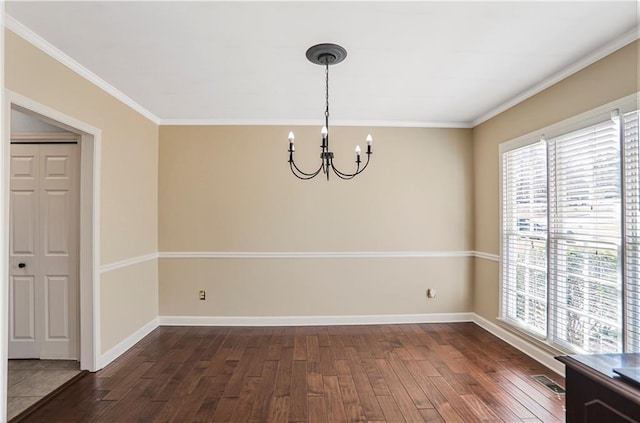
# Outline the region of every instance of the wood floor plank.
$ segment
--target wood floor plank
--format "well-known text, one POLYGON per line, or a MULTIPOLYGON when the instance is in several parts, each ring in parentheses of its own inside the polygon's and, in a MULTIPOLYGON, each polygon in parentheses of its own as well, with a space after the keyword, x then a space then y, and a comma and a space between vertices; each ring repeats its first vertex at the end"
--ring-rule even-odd
POLYGON ((348 422, 363 422, 367 420, 355 383, 351 375, 339 375, 338 379, 340 391, 342 395, 342 399, 346 417, 348 422))
POLYGON ((232 345, 224 345, 231 347, 231 351, 227 359, 231 361, 239 361, 242 357, 242 356, 245 351, 246 343, 248 342, 248 338, 244 336, 239 336, 239 335, 232 338, 227 338, 233 342, 232 345))
POLYGON ((377 367, 375 360, 363 360, 362 364, 367 374, 374 392, 376 396, 391 396, 391 392, 383 377, 377 367))
POLYGON ((209 359, 209 363, 204 370, 203 375, 214 376, 220 374, 228 363, 233 363, 237 364, 239 361, 229 359, 232 349, 227 347, 223 347, 218 350, 218 354, 217 354, 209 359))
POLYGON ((340 375, 350 375, 351 373, 351 369, 350 369, 348 360, 344 359, 338 359, 340 360, 335 360, 335 368, 336 370, 335 375, 339 376, 340 375))
MULTIPOLYGON (((439 403, 436 409, 439 415, 445 422, 450 423, 466 423, 455 410, 452 405, 448 402, 444 402, 440 404, 439 403)), ((422 413, 429 410, 428 408, 424 410, 420 410, 422 413)))
POLYGON ((287 423, 289 420, 289 408, 290 398, 287 396, 275 396, 271 398, 271 404, 269 410, 269 416, 267 421, 273 423, 287 423))
MULTIPOLYGON (((114 380, 113 389, 110 389, 108 394, 103 397, 103 400, 110 401, 116 401, 122 398, 133 388, 133 384, 142 378, 146 371, 150 369, 153 363, 149 362, 143 362, 133 371, 120 380, 116 385, 114 380)), ((106 386, 105 389, 108 389, 106 386)))
POLYGON ((369 379, 367 374, 358 355, 354 352, 348 355, 348 365, 350 369, 350 374, 353 380, 365 414, 368 420, 383 420, 384 416, 377 400, 369 379))
POLYGON ((261 378, 261 382, 257 391, 251 412, 249 421, 254 422, 262 422, 266 421, 269 414, 269 408, 271 404, 270 400, 273 395, 273 391, 275 387, 276 376, 278 367, 278 361, 266 361, 264 367, 261 378))
POLYGON ((269 361, 275 361, 279 360, 281 355, 281 351, 283 347, 283 339, 282 335, 272 335, 269 342, 266 360, 269 361))
MULTIPOLYGON (((225 389, 223 396, 228 397, 235 397, 239 396, 241 391, 245 385, 245 380, 248 376, 249 367, 256 354, 256 348, 245 348, 245 350, 242 354, 241 359, 238 363, 225 389)), ((230 357, 234 355, 232 351, 230 357)))
POLYGON ((250 418, 252 407, 254 403, 259 386, 262 381, 260 377, 246 377, 244 381, 242 388, 238 396, 238 402, 234 410, 231 420, 231 422, 248 422, 250 418))
POLYGON ((211 422, 220 423, 225 423, 230 422, 234 411, 238 403, 238 398, 221 398, 216 409, 213 417, 211 422))
POLYGON ((516 421, 529 418, 534 418, 533 414, 512 397, 502 391, 494 384, 490 382, 484 374, 477 372, 473 376, 478 383, 478 385, 471 386, 471 390, 502 419, 506 421, 516 421))
POLYGON ((276 379, 276 384, 274 390, 274 396, 290 396, 291 375, 293 362, 293 347, 283 347, 281 351, 281 356, 279 362, 276 379))
POLYGON ((323 378, 328 421, 331 422, 347 422, 344 404, 337 376, 327 376, 323 378))
POLYGON ((331 339, 328 327, 320 327, 318 333, 318 343, 319 347, 330 347, 331 345, 331 339))
POLYGON ((294 360, 302 361, 307 359, 307 347, 306 336, 302 335, 296 334, 294 341, 294 360))
POLYGON ((312 336, 307 336, 306 340, 307 342, 306 349, 307 347, 307 361, 311 362, 315 362, 320 363, 320 350, 318 336, 314 335, 312 336))
MULTIPOLYGON (((461 397, 465 402, 483 422, 499 422, 504 421, 496 415, 492 409, 487 406, 479 397, 473 394, 463 395, 461 397)), ((513 417, 508 421, 517 421, 517 417, 513 420, 514 415, 510 417, 513 417)))
POLYGON ((307 388, 309 396, 316 396, 323 395, 324 391, 323 382, 323 376, 321 372, 321 366, 319 362, 307 361, 307 388))
POLYGON ((118 421, 137 421, 145 419, 152 421, 162 408, 164 404, 150 401, 146 401, 140 404, 137 399, 151 385, 156 382, 151 379, 139 379, 132 390, 130 395, 126 396, 116 403, 108 415, 104 413, 97 421, 97 423, 104 423, 118 421))
POLYGON ((563 379, 473 323, 300 327, 159 327, 104 369, 79 379, 22 421, 27 422, 243 422, 424 422, 564 422, 564 397, 556 395, 532 379, 532 374, 544 374, 563 385, 563 379))
POLYGON ((423 421, 414 401, 411 398, 398 378, 388 360, 380 359, 375 360, 375 361, 396 402, 403 416, 407 422, 418 422, 423 421))
POLYGON ((395 400, 392 396, 380 396, 377 398, 386 420, 389 423, 402 423, 406 422, 395 400))
POLYGON ((308 400, 309 412, 309 416, 308 423, 331 423, 328 419, 325 397, 323 396, 309 396, 308 400))
POLYGON ((434 423, 442 423, 449 422, 449 420, 444 420, 437 410, 433 409, 421 409, 420 412, 425 422, 434 423))
POLYGON ((446 398, 438 390, 430 379, 430 376, 440 376, 440 373, 431 374, 428 372, 423 371, 423 369, 419 364, 423 362, 407 362, 405 365, 418 385, 429 400, 436 407, 440 404, 447 402, 446 398))
POLYGON ((299 422, 304 422, 308 420, 308 405, 306 375, 307 371, 306 367, 307 365, 306 361, 294 360, 292 366, 290 399, 289 414, 290 421, 299 422))
POLYGON ((331 346, 320 346, 320 355, 321 371, 322 375, 336 375, 335 360, 331 346))
POLYGON ((429 377, 436 389, 445 397, 447 401, 464 422, 479 422, 483 419, 470 407, 467 404, 459 394, 449 385, 447 380, 441 376, 439 377, 429 377))
POLYGON ((204 423, 213 421, 214 416, 219 403, 221 398, 217 397, 207 396, 202 400, 200 407, 193 420, 193 423, 204 423))
POLYGON ((415 405, 418 409, 434 408, 434 406, 427 397, 406 367, 402 360, 391 358, 393 359, 388 360, 397 377, 400 381, 406 390, 415 405))

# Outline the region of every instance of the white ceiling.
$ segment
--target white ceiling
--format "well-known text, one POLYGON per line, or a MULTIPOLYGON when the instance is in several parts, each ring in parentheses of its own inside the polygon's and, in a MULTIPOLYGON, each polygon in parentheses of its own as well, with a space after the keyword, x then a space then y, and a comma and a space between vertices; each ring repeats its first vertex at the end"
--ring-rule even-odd
POLYGON ((324 113, 324 69, 306 60, 305 50, 316 43, 331 42, 344 46, 349 53, 345 61, 330 68, 330 98, 332 123, 419 126, 471 126, 536 92, 638 37, 638 5, 637 1, 427 2, 104 2, 6 2, 7 26, 24 36, 43 39, 69 58, 64 59, 77 68, 83 67, 122 94, 117 94, 160 123, 320 123, 324 113))

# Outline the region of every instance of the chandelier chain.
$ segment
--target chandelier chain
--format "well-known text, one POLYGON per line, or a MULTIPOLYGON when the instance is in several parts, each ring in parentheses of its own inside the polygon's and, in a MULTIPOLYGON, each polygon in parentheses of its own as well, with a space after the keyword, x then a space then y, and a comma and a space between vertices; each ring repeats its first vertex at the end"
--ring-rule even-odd
POLYGON ((327 118, 326 125, 328 130, 329 105, 329 63, 325 64, 325 82, 326 80, 325 88, 326 86, 325 92, 326 108, 325 113, 325 117, 327 118))

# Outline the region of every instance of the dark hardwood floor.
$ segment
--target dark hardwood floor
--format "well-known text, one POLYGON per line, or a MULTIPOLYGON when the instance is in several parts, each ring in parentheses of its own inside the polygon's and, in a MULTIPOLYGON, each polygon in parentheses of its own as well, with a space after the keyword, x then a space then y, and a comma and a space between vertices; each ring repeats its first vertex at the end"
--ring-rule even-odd
POLYGON ((544 374, 564 386, 562 378, 472 323, 361 326, 232 328, 226 327, 160 327, 103 370, 81 378, 23 421, 28 422, 373 422, 564 422, 564 397, 556 395, 532 379, 532 374, 544 374))

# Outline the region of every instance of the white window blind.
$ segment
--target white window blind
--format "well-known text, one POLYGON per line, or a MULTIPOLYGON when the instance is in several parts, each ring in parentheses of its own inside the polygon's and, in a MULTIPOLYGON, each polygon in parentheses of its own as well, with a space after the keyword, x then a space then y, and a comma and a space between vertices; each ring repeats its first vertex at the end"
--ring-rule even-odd
POLYGON ((625 244, 625 300, 626 352, 640 352, 640 187, 639 164, 640 151, 639 138, 639 113, 636 111, 625 115, 623 119, 624 159, 624 202, 625 232, 624 236, 625 244))
POLYGON ((547 215, 547 190, 546 147, 544 143, 538 143, 507 152, 502 156, 503 186, 503 241, 502 268, 503 278, 502 307, 504 319, 538 336, 545 336, 547 326, 547 265, 546 261, 547 215))
POLYGON ((550 204, 549 223, 549 271, 550 307, 549 342, 570 351, 585 353, 609 353, 622 351, 622 309, 621 246, 621 205, 620 128, 618 120, 609 119, 605 122, 575 131, 549 141, 548 147, 549 167, 549 200, 550 204))

